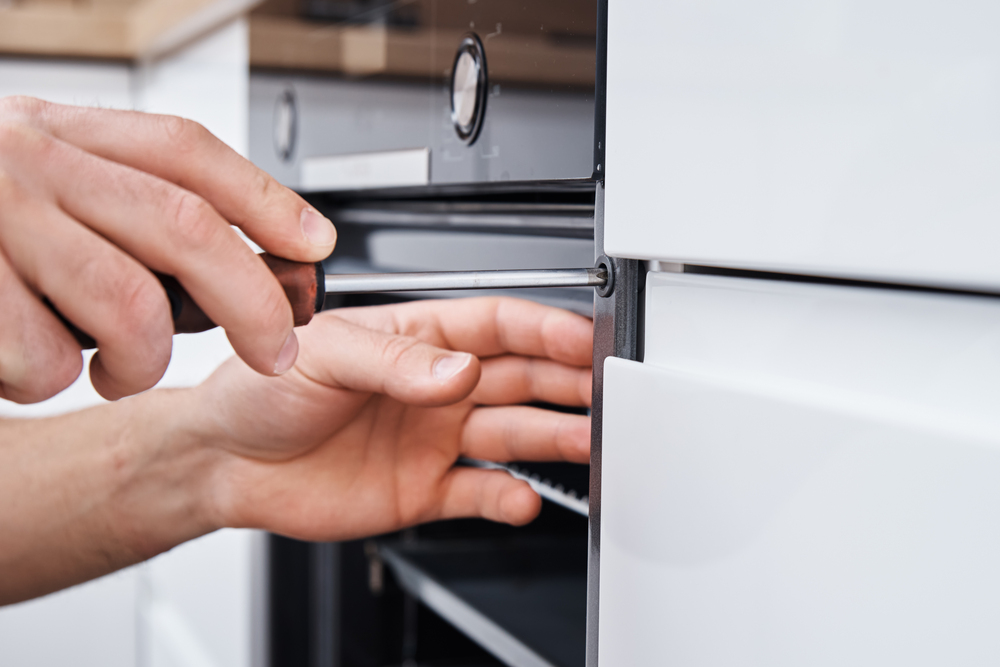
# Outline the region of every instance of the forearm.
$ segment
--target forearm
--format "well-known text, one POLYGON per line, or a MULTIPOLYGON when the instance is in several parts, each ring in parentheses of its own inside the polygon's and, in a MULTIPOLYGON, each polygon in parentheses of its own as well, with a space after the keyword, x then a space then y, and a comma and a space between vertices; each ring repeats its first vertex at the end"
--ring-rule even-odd
POLYGON ((158 390, 115 403, 51 419, 0 421, 0 605, 26 599, 91 579, 140 561, 220 527, 211 490, 224 455, 206 443, 190 405, 193 397, 185 390, 158 390))

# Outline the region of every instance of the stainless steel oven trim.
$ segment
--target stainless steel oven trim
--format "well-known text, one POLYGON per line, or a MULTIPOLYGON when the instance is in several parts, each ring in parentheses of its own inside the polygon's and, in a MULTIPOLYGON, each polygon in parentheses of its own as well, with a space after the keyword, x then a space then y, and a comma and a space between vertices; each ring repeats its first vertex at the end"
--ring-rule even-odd
MULTIPOLYGON (((591 462, 589 493, 587 628, 586 667, 598 667, 599 598, 600 588, 601 472, 603 401, 603 372, 605 359, 610 356, 633 360, 638 359, 639 274, 642 268, 637 260, 610 258, 614 265, 615 282, 613 290, 607 297, 595 296, 594 327, 591 462)), ((599 182, 596 189, 594 234, 595 246, 595 262, 604 255, 604 183, 599 182)))

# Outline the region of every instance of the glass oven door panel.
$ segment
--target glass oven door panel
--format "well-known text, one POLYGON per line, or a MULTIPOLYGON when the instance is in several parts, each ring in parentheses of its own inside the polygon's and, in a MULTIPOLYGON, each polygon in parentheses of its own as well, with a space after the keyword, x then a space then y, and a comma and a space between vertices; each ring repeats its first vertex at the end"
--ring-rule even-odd
POLYGON ((605 366, 600 599, 600 665, 885 665, 991 664, 1000 657, 994 629, 999 621, 1000 485, 1000 305, 993 298, 946 296, 701 276, 650 274, 647 289, 644 363, 609 358, 605 366))

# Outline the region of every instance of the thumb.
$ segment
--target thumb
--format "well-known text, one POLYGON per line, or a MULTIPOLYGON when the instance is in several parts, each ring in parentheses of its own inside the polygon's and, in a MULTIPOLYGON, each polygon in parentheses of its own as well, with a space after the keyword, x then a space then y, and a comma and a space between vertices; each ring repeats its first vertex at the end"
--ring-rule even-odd
POLYGON ((328 386, 366 392, 382 393, 410 405, 435 406, 457 403, 470 394, 479 381, 481 369, 479 361, 473 354, 443 349, 423 342, 414 337, 372 330, 346 321, 331 313, 318 316, 307 326, 298 331, 300 347, 296 368, 307 377, 328 386))

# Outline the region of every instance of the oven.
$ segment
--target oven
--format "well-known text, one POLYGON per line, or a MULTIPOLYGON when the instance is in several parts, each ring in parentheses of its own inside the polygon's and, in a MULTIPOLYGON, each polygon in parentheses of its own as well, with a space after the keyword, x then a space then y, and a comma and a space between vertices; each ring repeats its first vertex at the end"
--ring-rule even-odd
MULTIPOLYGON (((337 251, 324 263, 328 273, 575 268, 595 266, 595 220, 603 158, 603 106, 599 104, 598 5, 589 1, 565 0, 513 3, 490 0, 310 0, 303 2, 266 2, 251 15, 250 158, 282 182, 296 189, 337 225, 337 251)), ((441 522, 356 542, 313 544, 269 537, 269 654, 271 665, 374 667, 393 665, 584 667, 587 648, 590 468, 582 464, 512 463, 508 473, 528 480, 544 499, 541 516, 521 529, 472 519, 441 522)), ((593 288, 490 290, 554 305, 591 317, 595 311, 593 288)), ((325 308, 473 295, 469 292, 329 296, 325 308)))
POLYGON ((613 290, 524 294, 594 314, 593 434, 590 468, 517 466, 551 499, 534 525, 518 530, 476 522, 439 523, 353 545, 272 544, 273 649, 301 647, 300 664, 599 665, 996 664, 998 526, 1000 319, 996 183, 999 179, 997 8, 986 0, 858 3, 835 0, 818 9, 771 0, 727 4, 631 0, 593 6, 566 2, 504 3, 487 0, 387 4, 374 1, 303 5, 289 18, 273 7, 259 29, 273 36, 312 26, 291 44, 260 46, 253 86, 255 159, 331 214, 345 232, 334 270, 547 267, 601 257, 615 277, 613 290), (312 54, 296 74, 274 68, 301 51, 312 54), (320 14, 340 11, 325 29, 320 14), (337 76, 318 76, 321 61, 337 76))

